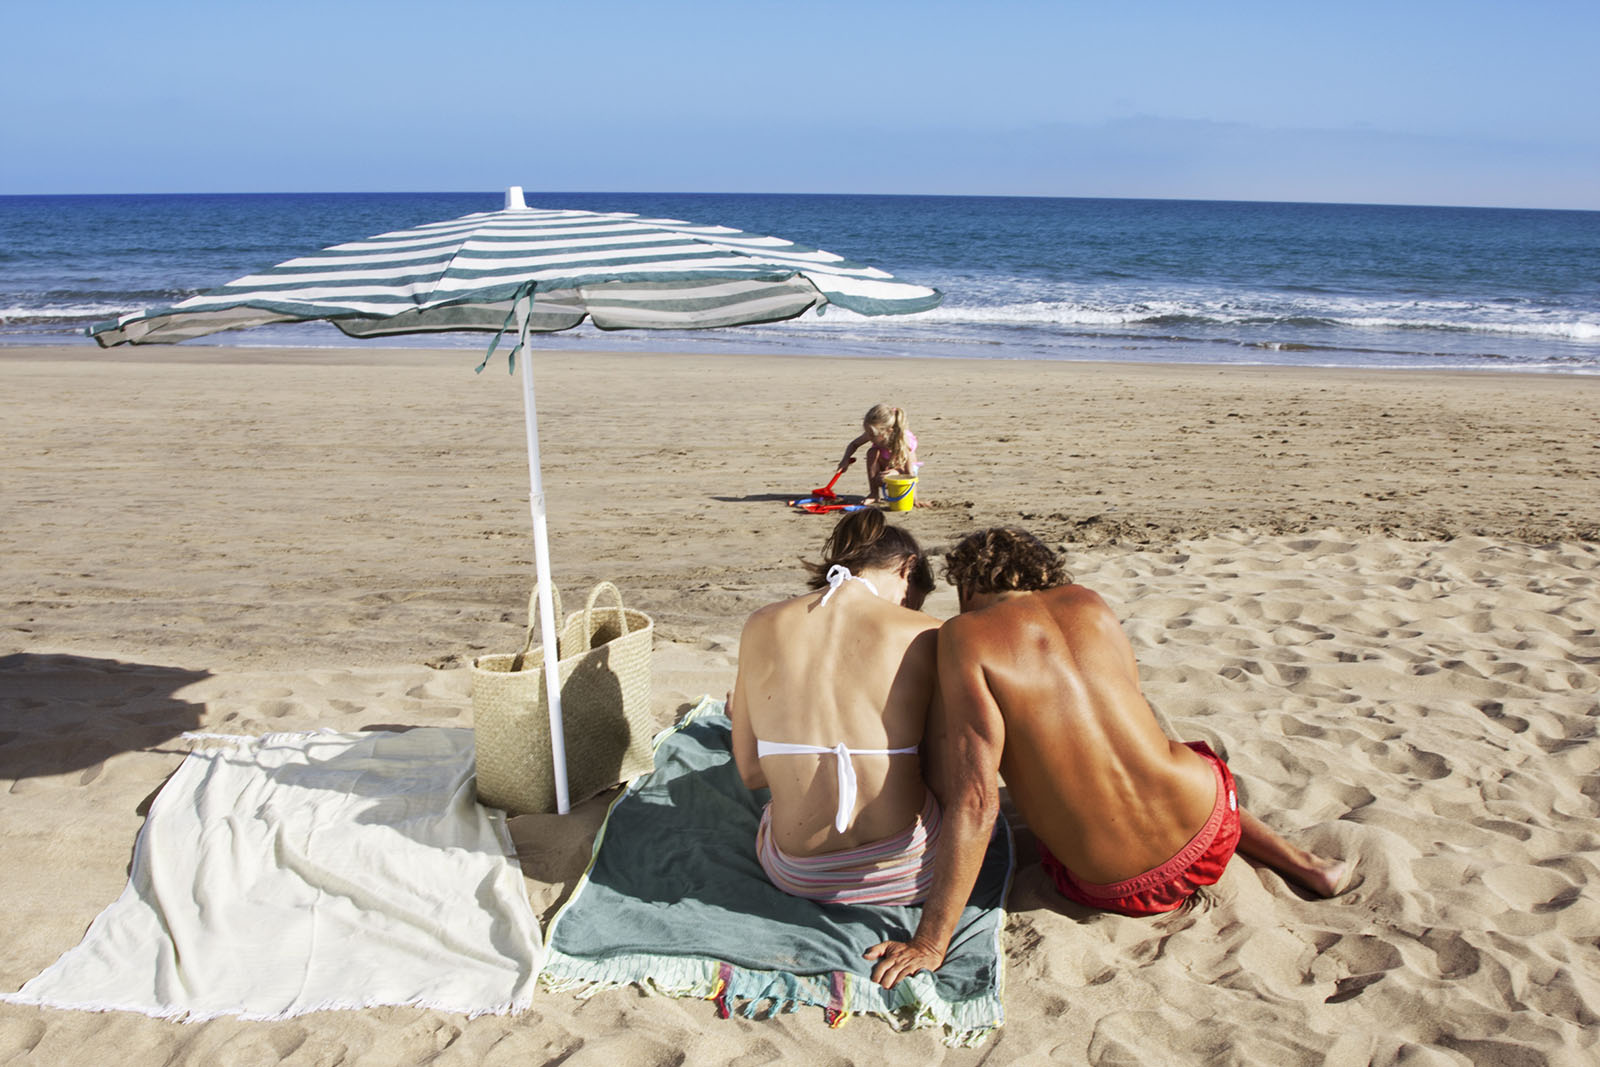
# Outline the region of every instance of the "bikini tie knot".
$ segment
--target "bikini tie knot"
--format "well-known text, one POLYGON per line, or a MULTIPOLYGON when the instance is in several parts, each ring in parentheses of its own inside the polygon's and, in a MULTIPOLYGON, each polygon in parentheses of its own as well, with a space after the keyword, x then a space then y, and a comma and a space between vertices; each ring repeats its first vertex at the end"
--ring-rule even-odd
POLYGON ((830 567, 825 576, 828 584, 828 590, 824 595, 821 601, 821 605, 825 605, 832 596, 846 581, 850 580, 853 576, 849 569, 841 564, 835 564, 830 567))
POLYGON ((825 577, 829 588, 820 601, 819 606, 825 606, 830 598, 848 581, 857 581, 862 583, 876 596, 878 592, 875 586, 866 579, 852 574, 848 568, 841 564, 834 564, 827 571, 825 577))
POLYGON ((836 757, 836 769, 838 796, 838 803, 836 811, 835 826, 837 832, 843 834, 848 827, 856 803, 858 788, 856 773, 849 748, 842 742, 836 745, 833 750, 836 757))

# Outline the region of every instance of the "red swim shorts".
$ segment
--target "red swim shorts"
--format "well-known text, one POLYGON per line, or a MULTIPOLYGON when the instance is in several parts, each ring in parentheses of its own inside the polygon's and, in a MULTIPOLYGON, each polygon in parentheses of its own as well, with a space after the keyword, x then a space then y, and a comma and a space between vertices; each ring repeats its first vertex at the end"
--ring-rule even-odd
POLYGON ((1082 882, 1039 842, 1040 862, 1062 895, 1087 906, 1132 916, 1143 916, 1175 911, 1200 887, 1214 884, 1221 876, 1237 846, 1241 833, 1234 780, 1225 763, 1203 742, 1187 742, 1188 746, 1212 763, 1217 785, 1216 801, 1207 822, 1174 857, 1155 868, 1118 883, 1100 884, 1082 882))

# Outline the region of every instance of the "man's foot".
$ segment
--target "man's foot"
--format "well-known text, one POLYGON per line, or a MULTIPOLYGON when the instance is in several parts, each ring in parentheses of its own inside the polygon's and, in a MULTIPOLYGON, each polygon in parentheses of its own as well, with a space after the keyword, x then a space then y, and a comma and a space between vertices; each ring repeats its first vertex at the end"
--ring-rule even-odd
POLYGON ((1239 811, 1241 831, 1238 852, 1253 862, 1266 866, 1319 897, 1331 897, 1341 892, 1353 868, 1349 861, 1327 859, 1289 842, 1241 807, 1239 811))
POLYGON ((1307 852, 1305 862, 1294 869, 1284 870, 1283 874, 1317 896, 1324 898, 1332 897, 1342 891, 1352 870, 1351 864, 1345 860, 1329 860, 1307 852))

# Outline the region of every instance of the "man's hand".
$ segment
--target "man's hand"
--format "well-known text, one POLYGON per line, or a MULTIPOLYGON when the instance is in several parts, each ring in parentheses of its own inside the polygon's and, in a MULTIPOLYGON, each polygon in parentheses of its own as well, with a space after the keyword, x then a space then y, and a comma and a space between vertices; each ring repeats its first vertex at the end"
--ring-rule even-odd
POLYGON ((885 941, 870 947, 864 954, 865 958, 879 960, 872 972, 871 979, 887 989, 892 988, 902 979, 921 971, 936 971, 944 961, 944 951, 914 937, 910 942, 885 941))

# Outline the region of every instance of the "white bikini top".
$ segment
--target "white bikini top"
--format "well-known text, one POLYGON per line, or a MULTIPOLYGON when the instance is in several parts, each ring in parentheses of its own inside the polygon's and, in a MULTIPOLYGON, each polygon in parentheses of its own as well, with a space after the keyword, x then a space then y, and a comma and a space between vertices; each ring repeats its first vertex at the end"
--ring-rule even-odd
POLYGON ((814 745, 764 741, 757 739, 758 758, 784 754, 834 754, 836 761, 838 803, 834 825, 837 832, 842 833, 848 828, 851 814, 856 802, 858 790, 857 777, 851 757, 856 755, 873 754, 889 755, 918 753, 919 746, 891 749, 850 749, 842 743, 829 747, 814 745))
MULTIPOLYGON (((850 815, 854 808, 858 792, 857 776, 851 757, 857 755, 889 755, 918 753, 919 746, 891 749, 851 749, 841 743, 831 747, 806 744, 764 741, 757 739, 758 758, 774 755, 791 754, 834 754, 836 761, 838 804, 834 824, 837 832, 842 833, 848 828, 850 815)), ((847 581, 859 581, 877 596, 877 590, 869 580, 853 575, 844 565, 834 564, 826 574, 829 589, 823 596, 819 606, 825 605, 834 593, 847 581)))

